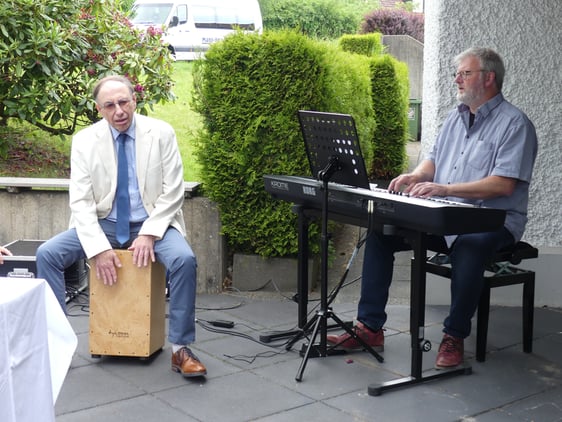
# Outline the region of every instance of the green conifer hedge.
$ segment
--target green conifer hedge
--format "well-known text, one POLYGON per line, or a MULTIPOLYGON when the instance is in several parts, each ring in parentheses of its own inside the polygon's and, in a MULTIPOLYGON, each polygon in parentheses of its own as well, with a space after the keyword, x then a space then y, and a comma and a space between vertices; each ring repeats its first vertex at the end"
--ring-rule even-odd
MULTIPOLYGON (((344 51, 335 44, 313 40, 293 31, 266 32, 262 35, 237 33, 211 46, 204 60, 198 61, 194 68, 194 107, 203 117, 204 124, 196 150, 205 194, 218 204, 221 216, 222 230, 234 252, 256 253, 266 257, 296 255, 298 248, 297 242, 296 215, 291 210, 291 204, 272 199, 264 188, 263 176, 267 174, 298 175, 310 175, 297 114, 300 109, 351 114, 355 120, 367 168, 372 168, 373 144, 380 122, 376 121, 372 86, 373 58, 344 51)), ((318 227, 311 226, 311 251, 318 251, 318 227)))

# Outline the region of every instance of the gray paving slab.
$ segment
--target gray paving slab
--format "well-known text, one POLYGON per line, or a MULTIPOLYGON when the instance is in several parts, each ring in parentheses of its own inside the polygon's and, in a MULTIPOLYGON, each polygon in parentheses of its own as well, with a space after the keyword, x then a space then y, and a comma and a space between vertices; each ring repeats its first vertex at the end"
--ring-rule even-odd
POLYGON ((322 400, 355 391, 366 391, 366 387, 370 382, 387 378, 392 376, 378 369, 373 358, 364 353, 363 356, 357 357, 332 356, 325 358, 316 358, 308 360, 301 382, 296 382, 295 377, 302 360, 298 359, 292 362, 283 362, 276 365, 259 368, 256 372, 265 378, 270 379, 315 400, 322 400))
POLYGON ((254 325, 265 327, 275 328, 284 325, 289 325, 295 323, 298 311, 298 305, 294 302, 286 300, 278 301, 249 301, 244 305, 238 308, 227 311, 229 315, 233 315, 254 325))
POLYGON ((352 420, 358 422, 362 420, 353 418, 353 416, 345 412, 340 409, 334 408, 321 402, 316 402, 311 404, 280 412, 276 414, 268 416, 264 418, 255 419, 254 422, 293 422, 298 421, 315 422, 338 421, 343 421, 352 420))
POLYGON ((170 405, 202 421, 247 421, 274 414, 312 402, 312 400, 292 390, 271 382, 251 372, 244 372, 236 374, 229 375, 207 383, 202 387, 191 385, 157 393, 156 396, 170 405))
POLYGON ((460 420, 470 414, 469 410, 464 402, 455 396, 446 394, 436 389, 430 383, 417 385, 414 387, 398 390, 376 397, 369 396, 366 391, 349 394, 327 400, 326 404, 342 410, 346 413, 352 415, 353 419, 347 420, 370 421, 426 421, 439 422, 460 420))
POLYGON ((129 399, 113 402, 90 409, 86 409, 72 413, 63 414, 56 417, 56 422, 74 422, 89 421, 122 422, 157 421, 168 421, 197 422, 198 420, 171 406, 170 404, 150 395, 145 395, 129 399))
POLYGON ((558 421, 562 420, 562 387, 558 387, 540 394, 540 399, 537 400, 537 396, 532 396, 527 399, 519 400, 512 404, 509 404, 499 409, 494 409, 486 413, 479 416, 478 420, 482 422, 513 421, 558 421))
POLYGON ((56 415, 74 412, 85 409, 89 409, 109 403, 117 402, 144 395, 143 386, 134 385, 121 378, 118 372, 113 373, 105 370, 97 365, 90 365, 77 368, 72 368, 67 375, 65 380, 58 400, 56 404, 56 415))
POLYGON ((549 362, 551 362, 555 367, 562 368, 562 331, 558 331, 558 332, 546 335, 534 341, 533 348, 533 353, 537 355, 542 357, 549 362))
MULTIPOLYGON (((259 344, 260 335, 271 330, 295 328, 297 315, 297 306, 280 293, 263 294, 203 295, 197 300, 197 318, 201 320, 229 319, 236 323, 232 330, 207 331, 202 324, 197 326, 197 340, 192 348, 208 368, 208 377, 185 379, 170 370, 171 349, 167 341, 162 351, 146 362, 135 358, 90 357, 88 346, 88 308, 77 308, 69 319, 79 339, 79 344, 55 407, 57 421, 67 422, 99 420, 114 421, 274 421, 426 421, 504 421, 562 421, 562 309, 536 309, 533 354, 522 353, 520 307, 492 307, 487 359, 484 363, 474 361, 475 339, 473 335, 465 341, 465 358, 473 373, 433 381, 385 392, 376 398, 368 394, 368 387, 410 375, 411 341, 409 333, 409 307, 402 303, 389 306, 385 337, 384 363, 365 352, 308 359, 301 382, 294 380, 303 358, 299 352, 306 340, 298 340, 288 352, 281 341, 273 344, 259 344)), ((447 306, 427 306, 425 336, 432 343, 433 349, 423 355, 424 374, 431 372, 442 333, 442 322, 447 313, 447 306)), ((335 302, 333 311, 344 320, 353 320, 356 310, 356 302, 335 302)))

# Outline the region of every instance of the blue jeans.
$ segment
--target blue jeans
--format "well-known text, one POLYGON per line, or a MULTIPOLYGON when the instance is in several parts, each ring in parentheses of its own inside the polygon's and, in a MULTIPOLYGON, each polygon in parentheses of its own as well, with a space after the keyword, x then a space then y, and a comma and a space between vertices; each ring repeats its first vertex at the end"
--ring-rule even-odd
MULTIPOLYGON (((485 267, 495 252, 508 247, 514 244, 514 238, 506 228, 493 232, 459 235, 452 246, 448 248, 442 236, 428 236, 428 249, 449 254, 452 269, 451 286, 451 304, 449 313, 444 322, 444 332, 455 337, 464 338, 469 336, 471 329, 471 320, 476 310, 483 287, 485 267)), ((382 328, 388 318, 385 309, 388 300, 389 290, 393 274, 394 252, 412 249, 403 237, 372 232, 366 240, 362 275, 361 295, 358 307, 357 319, 375 331, 382 328)))
MULTIPOLYGON (((156 260, 165 266, 170 278, 169 305, 169 333, 168 338, 171 343, 185 345, 192 343, 195 339, 195 315, 196 273, 197 265, 196 258, 190 246, 184 237, 175 228, 169 227, 161 240, 156 241, 154 247, 156 260)), ((86 257, 79 240, 75 229, 70 229, 55 236, 44 243, 37 249, 37 276, 48 281, 63 310, 66 310, 65 297, 65 287, 64 270, 75 262, 86 257)), ((111 244, 114 248, 121 248, 116 241, 115 236, 115 223, 108 220, 98 220, 101 226, 111 244)), ((131 239, 135 239, 141 227, 140 223, 131 223, 131 239)), ((126 250, 130 243, 121 247, 126 250)))

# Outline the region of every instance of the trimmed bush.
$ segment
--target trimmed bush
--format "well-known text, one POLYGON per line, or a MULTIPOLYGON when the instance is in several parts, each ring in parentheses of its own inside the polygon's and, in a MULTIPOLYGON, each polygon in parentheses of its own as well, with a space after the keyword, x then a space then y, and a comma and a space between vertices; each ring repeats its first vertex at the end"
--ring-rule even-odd
POLYGON ((403 172, 407 163, 406 144, 408 133, 408 125, 407 114, 409 102, 409 86, 407 65, 395 59, 388 54, 372 59, 371 69, 372 98, 377 128, 373 141, 373 151, 374 157, 369 172, 372 178, 378 180, 389 180, 403 172))
POLYGON ((364 35, 343 35, 339 40, 339 45, 342 50, 359 54, 371 57, 383 54, 384 48, 382 41, 382 34, 378 33, 372 33, 364 35))
POLYGON ((325 52, 325 59, 327 63, 325 84, 323 88, 327 106, 319 111, 337 112, 349 114, 354 118, 365 164, 368 171, 373 159, 373 148, 372 141, 377 125, 376 117, 374 112, 372 100, 372 91, 369 66, 370 58, 362 55, 348 53, 330 46, 325 52))
POLYGON ((260 4, 262 11, 264 28, 268 30, 297 30, 304 34, 314 38, 323 39, 334 39, 346 33, 356 33, 359 28, 360 16, 337 0, 261 0, 260 4))
MULTIPOLYGON (((272 199, 264 189, 263 174, 303 175, 310 174, 297 114, 298 109, 348 113, 354 116, 365 156, 372 157, 370 140, 375 128, 369 76, 369 58, 358 55, 346 53, 327 43, 315 42, 300 34, 288 31, 272 32, 267 30, 263 35, 238 33, 212 45, 204 60, 196 62, 194 69, 194 108, 203 115, 204 126, 197 149, 205 193, 218 204, 221 216, 222 231, 231 247, 238 252, 259 254, 263 256, 294 256, 298 251, 296 220, 290 204, 272 199)), ((314 226, 310 229, 312 253, 318 251, 318 228, 314 226)))
POLYGON ((367 167, 371 179, 382 180, 388 180, 400 174, 404 169, 407 157, 405 147, 408 125, 407 114, 409 102, 409 82, 407 65, 387 55, 382 55, 384 48, 381 41, 382 36, 379 32, 363 35, 346 35, 340 38, 339 44, 342 49, 371 57, 370 67, 371 71, 370 76, 374 110, 377 127, 373 138, 371 138, 374 156, 371 167, 367 167))

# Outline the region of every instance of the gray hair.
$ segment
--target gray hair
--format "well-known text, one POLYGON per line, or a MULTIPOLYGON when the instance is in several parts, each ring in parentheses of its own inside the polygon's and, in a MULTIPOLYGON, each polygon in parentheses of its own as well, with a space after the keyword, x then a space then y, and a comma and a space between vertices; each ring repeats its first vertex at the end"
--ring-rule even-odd
POLYGON ((479 59, 481 67, 481 69, 487 72, 494 72, 495 76, 495 81, 497 89, 501 92, 505 73, 505 69, 503 61, 499 54, 492 49, 486 48, 473 47, 466 50, 455 57, 453 61, 454 65, 458 67, 460 62, 468 57, 475 57, 479 59))
POLYGON ((101 88, 106 82, 110 81, 114 81, 122 83, 128 88, 131 94, 134 94, 134 88, 132 84, 129 79, 123 76, 119 75, 111 75, 103 78, 97 82, 93 89, 93 97, 96 103, 99 92, 101 88))

